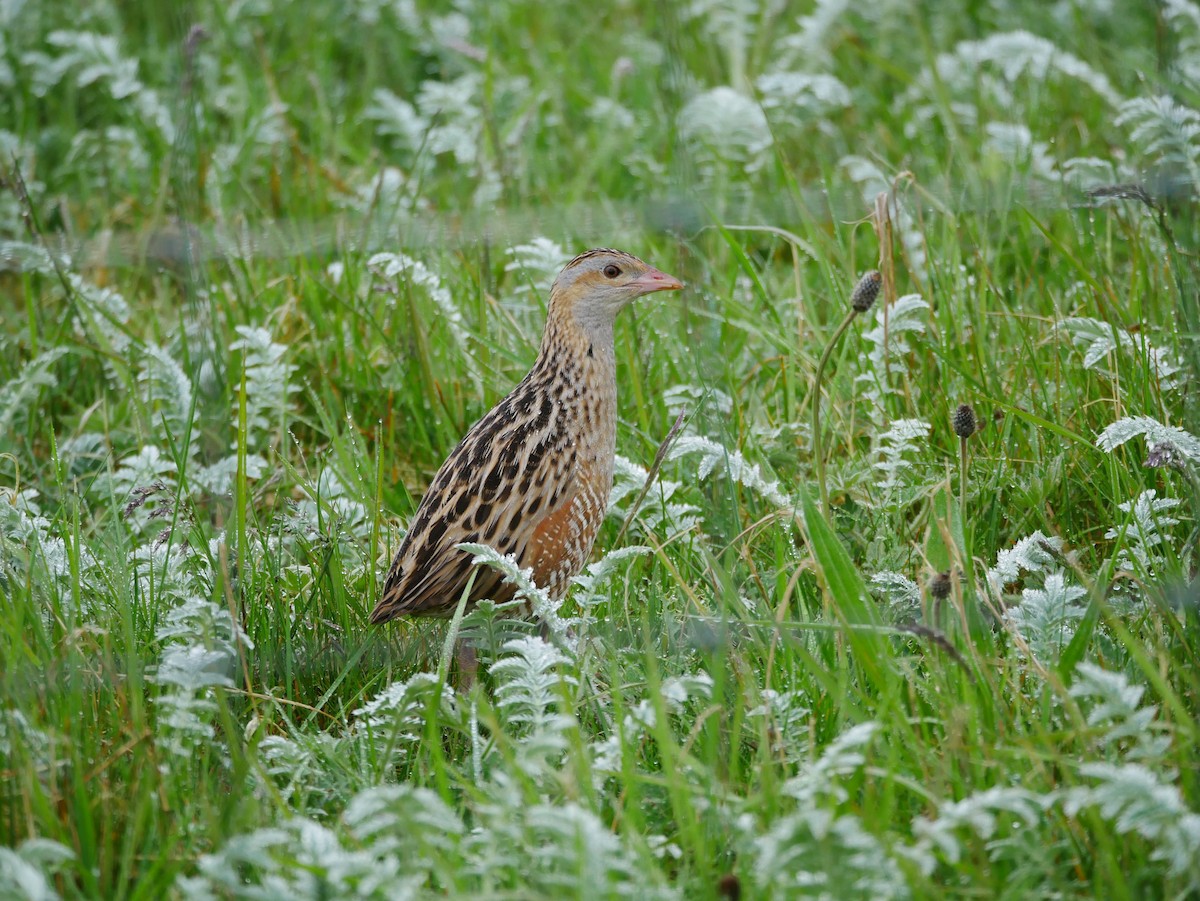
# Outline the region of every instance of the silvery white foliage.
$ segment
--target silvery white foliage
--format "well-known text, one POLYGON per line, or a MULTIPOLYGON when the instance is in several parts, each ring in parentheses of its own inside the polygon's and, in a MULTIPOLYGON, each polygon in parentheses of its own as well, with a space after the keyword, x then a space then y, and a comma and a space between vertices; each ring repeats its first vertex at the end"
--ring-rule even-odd
MULTIPOLYGON (((212 597, 213 578, 208 556, 198 551, 172 531, 164 527, 155 537, 143 541, 129 554, 128 562, 135 592, 163 607, 182 604, 196 598, 212 597)), ((209 555, 215 559, 225 538, 223 534, 208 541, 209 555)), ((159 619, 164 638, 169 637, 170 630, 174 628, 170 615, 159 619)), ((229 634, 249 645, 249 641, 235 629, 221 629, 222 634, 229 634)), ((194 627, 186 624, 180 628, 179 637, 185 638, 196 633, 194 627)), ((223 614, 217 613, 219 626, 233 625, 227 611, 223 614)), ((171 520, 165 516, 162 520, 168 527, 171 520)), ((225 610, 218 605, 213 611, 225 610)))
POLYGON ((445 287, 440 277, 423 263, 404 254, 384 252, 375 254, 368 259, 367 266, 372 274, 384 280, 385 290, 393 296, 400 296, 403 291, 402 284, 421 287, 442 313, 453 336, 461 347, 467 347, 469 334, 463 323, 463 315, 454 302, 450 290, 445 287))
POLYGON ((1142 335, 1136 337, 1110 323, 1086 317, 1070 317, 1057 324, 1057 329, 1067 333, 1075 346, 1084 350, 1083 368, 1094 369, 1106 377, 1114 378, 1114 373, 1097 365, 1119 349, 1126 349, 1141 353, 1154 372, 1160 387, 1165 390, 1179 390, 1183 384, 1181 364, 1164 349, 1155 347, 1142 335))
POLYGON ((164 692, 157 698, 159 713, 155 735, 156 744, 163 750, 180 757, 187 757, 197 745, 211 740, 214 734, 211 723, 217 708, 208 690, 215 687, 232 688, 233 682, 225 670, 228 659, 224 653, 197 645, 170 644, 163 651, 153 680, 164 686, 164 692))
POLYGON ((1079 13, 1085 13, 1100 19, 1113 15, 1117 10, 1118 0, 1055 0, 1053 7, 1054 16, 1057 21, 1065 26, 1076 23, 1079 13))
POLYGON ((773 138, 766 116, 756 101, 731 87, 721 86, 694 96, 677 115, 677 127, 683 140, 692 146, 704 166, 710 167, 717 162, 737 165, 749 172, 756 171, 765 163, 773 138))
POLYGON ((505 272, 517 273, 520 277, 513 280, 513 292, 518 295, 532 293, 539 297, 547 297, 553 282, 559 272, 571 257, 559 243, 542 236, 535 236, 530 242, 509 247, 507 253, 511 259, 505 265, 505 272))
POLYGON ((1086 715, 1088 725, 1094 728, 1103 728, 1106 732, 1096 741, 1100 748, 1115 747, 1122 758, 1152 762, 1160 760, 1169 752, 1171 740, 1169 727, 1157 717, 1158 709, 1155 705, 1140 706, 1145 686, 1132 684, 1125 674, 1107 670, 1083 660, 1075 669, 1076 680, 1070 687, 1071 697, 1092 700, 1086 715))
MULTIPOLYGON (((210 465, 195 466, 192 475, 192 484, 214 495, 221 496, 230 495, 233 490, 237 472, 238 462, 237 452, 233 452, 210 465)), ((268 471, 268 462, 259 454, 247 454, 245 458, 245 469, 247 478, 252 480, 261 478, 268 471)))
POLYGON ((1162 0, 1159 7, 1161 16, 1173 33, 1175 40, 1175 53, 1172 62, 1172 69, 1174 73, 1193 88, 1200 87, 1200 6, 1190 0, 1162 0))
POLYGON ((79 69, 75 82, 79 87, 85 87, 100 81, 108 81, 114 99, 125 99, 141 87, 137 77, 138 60, 121 57, 116 37, 88 32, 74 32, 61 30, 50 33, 46 39, 47 44, 61 51, 55 58, 38 52, 27 53, 21 62, 35 68, 31 74, 35 93, 44 97, 50 88, 60 82, 73 69, 79 69))
MULTIPOLYGON (((437 15, 417 7, 413 0, 355 0, 347 7, 356 20, 371 29, 376 29, 379 25, 400 30, 414 41, 416 49, 427 56, 454 56, 469 44, 471 19, 457 11, 437 15)), ((461 2, 457 6, 469 11, 472 5, 461 2)))
MULTIPOLYGON (((1096 187, 1117 184, 1134 180, 1137 175, 1123 165, 1119 165, 1111 160, 1094 157, 1073 157, 1063 161, 1060 167, 1063 177, 1067 184, 1083 192, 1096 187)), ((1097 199, 1096 203, 1103 203, 1103 199, 1097 199)))
MULTIPOLYGON (((873 159, 853 154, 841 158, 837 163, 859 187, 860 194, 867 209, 873 209, 877 196, 882 193, 889 194, 892 219, 895 231, 903 246, 908 263, 916 275, 923 280, 927 273, 927 253, 924 235, 921 231, 908 203, 898 192, 894 193, 894 177, 886 172, 873 159)), ((901 298, 898 304, 907 298, 901 298)))
POLYGON ((1019 168, 1026 170, 1033 176, 1048 181, 1057 182, 1060 178, 1055 161, 1051 155, 1049 145, 1045 142, 1035 140, 1029 127, 1022 123, 987 122, 984 127, 984 147, 1019 168))
POLYGON ((1052 665, 1057 663, 1062 650, 1069 644, 1086 609, 1074 602, 1087 595, 1086 589, 1067 583, 1062 573, 1057 572, 1046 575, 1043 589, 1027 588, 1023 590, 1021 603, 1007 608, 1003 616, 1005 622, 1016 631, 1035 658, 1043 664, 1052 665))
MULTIPOLYGON (((423 198, 416 196, 415 188, 403 171, 395 167, 384 166, 365 183, 357 185, 349 195, 340 199, 342 205, 360 213, 377 212, 384 216, 389 216, 399 212, 410 212, 416 209, 426 209, 429 203, 423 198)), ((345 264, 338 262, 330 265, 327 270, 335 284, 340 282, 345 264)))
POLYGON ((1166 562, 1164 556, 1155 550, 1167 539, 1159 530, 1175 526, 1181 521, 1167 513, 1182 502, 1176 498, 1158 498, 1156 489, 1146 489, 1134 499, 1118 505, 1121 511, 1129 514, 1130 520, 1124 528, 1111 528, 1105 531, 1105 539, 1117 539, 1123 535, 1125 543, 1118 555, 1118 563, 1123 569, 1142 571, 1149 574, 1157 572, 1166 562))
POLYGON ((684 854, 678 844, 670 840, 662 834, 655 833, 644 836, 645 845, 648 849, 657 859, 679 861, 684 854))
POLYGON ((325 901, 332 898, 377 899, 381 901, 406 901, 417 897, 427 875, 409 868, 398 856, 370 848, 359 848, 345 842, 330 828, 300 816, 284 820, 279 825, 232 838, 216 853, 203 855, 197 862, 198 877, 180 877, 175 884, 182 897, 191 901, 214 901, 218 898, 270 899, 277 901, 325 901))
POLYGON ((403 32, 411 36, 418 36, 422 30, 422 17, 413 0, 354 0, 345 7, 348 13, 364 26, 378 26, 385 18, 385 14, 389 14, 395 25, 403 32))
MULTIPOLYGON (((36 273, 46 276, 55 276, 55 260, 44 247, 23 241, 7 239, 0 239, 0 272, 20 272, 36 273)), ((16 136, 0 128, 0 152, 9 160, 20 150, 15 143, 16 136)), ((4 223, 5 219, 0 219, 0 224, 4 223)))
POLYGON ((823 749, 820 755, 802 768, 799 774, 787 780, 782 787, 782 793, 795 799, 803 806, 814 806, 825 801, 840 803, 848 799, 848 794, 838 781, 837 777, 854 775, 860 771, 866 761, 865 750, 880 728, 873 720, 855 725, 844 732, 823 749))
POLYGON ((906 899, 912 897, 904 873, 879 839, 865 830, 859 817, 847 814, 839 816, 827 809, 803 809, 778 819, 765 834, 755 837, 752 846, 754 858, 753 877, 760 889, 771 892, 773 897, 834 899, 841 898, 906 899))
POLYGON ((174 129, 169 111, 155 91, 146 87, 138 78, 138 61, 121 55, 116 37, 89 32, 58 30, 46 36, 46 43, 58 51, 54 56, 41 51, 31 51, 22 55, 21 60, 32 78, 34 92, 39 96, 44 96, 70 73, 75 72, 74 83, 79 87, 103 84, 112 98, 136 113, 145 125, 156 128, 167 142, 174 141, 174 129))
POLYGON ((921 599, 921 590, 915 581, 900 573, 892 571, 881 571, 874 574, 869 581, 869 587, 884 597, 894 612, 902 618, 910 617, 920 611, 921 599))
POLYGON ((500 203, 504 188, 503 181, 495 164, 490 158, 485 157, 480 160, 479 169, 472 197, 472 201, 477 208, 489 210, 494 208, 500 203))
POLYGON ((1152 158, 1156 163, 1182 167, 1193 177, 1200 159, 1200 112, 1183 105, 1165 94, 1152 97, 1139 97, 1128 100, 1121 104, 1116 119, 1116 124, 1130 128, 1130 141, 1144 156, 1152 158))
POLYGON ((638 118, 633 111, 615 99, 610 97, 601 96, 594 99, 587 111, 587 117, 593 122, 610 132, 624 133, 628 135, 636 135, 639 124, 638 118))
POLYGON ((318 535, 320 523, 324 522, 327 535, 343 541, 343 552, 352 549, 354 545, 367 539, 373 527, 370 511, 347 487, 334 469, 327 467, 320 470, 315 484, 301 483, 298 486, 305 496, 291 505, 286 522, 285 533, 290 536, 312 537, 318 535))
POLYGON ((570 663, 570 659, 558 649, 538 636, 527 636, 507 642, 503 648, 504 655, 489 668, 496 681, 497 708, 505 725, 517 736, 516 751, 519 764, 528 775, 552 771, 567 748, 566 731, 577 725, 573 715, 558 709, 564 690, 572 697, 579 680, 560 669, 570 663))
POLYGON ((452 81, 426 80, 420 87, 417 99, 418 108, 428 124, 424 136, 426 151, 433 157, 446 153, 452 154, 457 164, 470 168, 477 162, 484 118, 477 99, 482 93, 483 78, 479 73, 469 72, 452 81))
MULTIPOLYGON (((33 489, 16 490, 0 486, 0 570, 4 569, 24 573, 39 559, 46 573, 58 583, 71 579, 71 562, 65 539, 52 533, 52 523, 45 517, 36 501, 39 492, 33 489)), ((86 576, 97 565, 94 556, 86 547, 79 547, 78 553, 81 575, 86 576)))
POLYGON ((255 776, 261 772, 274 781, 270 790, 261 790, 257 793, 265 798, 279 794, 292 812, 334 815, 353 793, 370 781, 379 760, 371 737, 357 730, 340 735, 324 731, 295 730, 290 737, 271 735, 261 739, 256 748, 260 768, 254 769, 255 776))
POLYGON ((61 866, 75 858, 74 851, 59 843, 45 838, 33 838, 14 848, 0 846, 0 896, 23 901, 57 901, 60 897, 48 877, 53 876, 61 866))
POLYGON ((102 465, 109 458, 108 437, 101 432, 87 431, 64 438, 58 444, 58 457, 67 467, 69 472, 76 475, 86 472, 91 472, 102 465))
MULTIPOLYGON (((507 643, 538 632, 538 624, 524 618, 521 600, 517 599, 498 604, 487 598, 478 601, 465 612, 459 627, 459 640, 470 644, 475 650, 477 665, 487 669, 497 659, 507 643)), ((595 619, 585 612, 575 621, 580 627, 593 623, 595 619)))
MULTIPOLYGON (((176 483, 175 476, 177 468, 173 459, 154 445, 145 445, 136 454, 124 458, 113 472, 101 475, 92 485, 98 498, 105 501, 113 500, 120 505, 130 500, 135 489, 153 487, 160 496, 174 495, 176 483)), ((144 528, 148 523, 149 512, 143 506, 134 511, 130 518, 138 528, 144 528)))
POLYGON ((158 665, 149 672, 149 679, 160 687, 154 702, 159 712, 154 741, 163 752, 180 757, 188 757, 200 746, 209 743, 213 736, 212 720, 217 710, 213 697, 213 689, 234 687, 233 677, 239 657, 237 644, 250 645, 249 640, 238 627, 228 609, 208 599, 204 578, 192 578, 193 593, 185 594, 165 612, 154 637, 161 646, 158 665))
MULTIPOLYGON (((271 430, 281 425, 290 407, 290 395, 298 390, 298 386, 291 383, 291 377, 298 367, 285 361, 286 347, 274 341, 270 332, 265 328, 240 325, 234 328, 240 337, 230 345, 231 350, 243 350, 248 440, 252 445, 264 439, 271 430)), ((238 404, 235 400, 234 412, 235 422, 239 417, 238 404)))
POLYGON ((464 843, 467 857, 465 871, 481 881, 484 895, 504 894, 502 886, 519 887, 519 893, 530 897, 599 899, 628 897, 656 901, 679 897, 648 858, 632 852, 598 815, 571 800, 531 804, 510 780, 489 786, 490 801, 476 810, 476 824, 464 843))
MULTIPOLYGON (((471 35, 473 17, 469 16, 463 11, 454 11, 441 15, 430 15, 418 12, 418 21, 426 26, 425 33, 421 35, 420 45, 425 53, 439 52, 448 56, 458 52, 467 45, 471 35)), ((471 11, 470 4, 464 4, 465 11, 471 11)))
POLYGON ((387 88, 379 87, 372 94, 372 101, 363 114, 365 118, 376 123, 375 130, 378 135, 387 138, 393 138, 407 148, 414 150, 420 146, 427 124, 410 102, 398 96, 387 88))
POLYGON ((546 590, 536 585, 532 580, 532 567, 520 569, 513 554, 505 555, 486 545, 470 543, 456 544, 457 549, 473 555, 472 565, 487 565, 503 575, 505 583, 514 585, 516 590, 513 600, 527 604, 535 619, 546 627, 556 644, 566 649, 573 655, 576 650, 577 640, 570 630, 580 622, 577 618, 565 618, 558 616, 563 600, 551 598, 546 590))
POLYGON ((995 835, 1002 815, 1019 822, 1013 824, 1013 828, 1034 827, 1042 821, 1053 798, 1016 787, 1000 786, 978 792, 959 801, 939 803, 936 818, 919 817, 912 822, 915 844, 901 849, 901 853, 916 863, 926 877, 931 876, 940 858, 952 866, 961 860, 965 849, 959 833, 965 829, 986 842, 995 835))
POLYGON ((712 697, 713 679, 709 674, 704 672, 678 674, 664 679, 660 685, 659 693, 667 710, 674 714, 682 714, 688 703, 694 700, 710 701, 712 697))
POLYGON ((456 812, 434 790, 403 784, 388 784, 371 787, 360 792, 351 800, 342 817, 349 830, 356 838, 375 851, 400 858, 408 869, 435 870, 439 861, 455 855, 465 832, 464 825, 456 812))
POLYGON ((408 679, 393 683, 353 713, 357 720, 356 728, 372 736, 380 750, 395 745, 394 753, 403 754, 407 747, 416 744, 422 739, 426 724, 429 697, 434 694, 438 699, 439 716, 450 723, 461 719, 460 705, 454 691, 434 673, 417 673, 408 679))
POLYGON ((559 685, 577 685, 575 676, 557 671, 559 666, 570 664, 570 659, 557 648, 537 636, 529 636, 507 642, 502 650, 508 654, 493 664, 490 671, 499 681, 496 692, 498 705, 509 722, 524 724, 535 730, 548 724, 557 718, 556 708, 559 698, 559 685))
POLYGON ((692 0, 679 11, 685 21, 699 21, 711 37, 726 44, 737 44, 739 48, 736 53, 742 53, 745 44, 755 31, 756 19, 764 13, 763 6, 779 7, 779 0, 773 0, 767 5, 754 0, 692 0))
POLYGON ((645 731, 640 723, 626 716, 623 731, 614 730, 607 735, 588 743, 589 770, 594 791, 602 793, 607 779, 620 777, 623 771, 623 757, 629 741, 636 741, 645 731))
POLYGON ((722 416, 731 415, 733 408, 733 400, 727 393, 715 388, 685 384, 670 386, 662 392, 661 399, 670 417, 676 417, 681 413, 704 406, 712 413, 722 416))
POLYGON ((824 118, 834 111, 849 107, 852 101, 850 92, 844 83, 832 75, 785 71, 777 71, 761 75, 756 82, 763 108, 769 111, 777 111, 785 121, 801 122, 824 118))
POLYGON ((15 376, 0 387, 0 434, 12 434, 18 423, 23 422, 30 412, 38 408, 37 399, 42 388, 54 388, 58 383, 52 371, 54 364, 68 353, 68 347, 59 346, 46 351, 26 362, 15 376))
POLYGON ((574 602, 582 608, 586 608, 605 599, 601 592, 604 585, 618 570, 623 565, 634 558, 653 553, 653 549, 643 545, 628 545, 610 550, 600 560, 588 565, 583 573, 574 577, 572 582, 580 587, 574 594, 574 602))
POLYGON ((70 764, 70 755, 64 753, 54 733, 37 727, 21 710, 15 708, 0 708, 0 754, 10 758, 19 751, 24 760, 28 761, 41 784, 50 792, 53 780, 60 779, 59 772, 70 764))
POLYGON ((781 59, 789 64, 793 61, 815 68, 820 68, 830 61, 831 32, 839 23, 843 22, 853 9, 863 7, 848 0, 817 0, 811 13, 797 19, 798 31, 788 35, 780 42, 781 59))
MULTIPOLYGON (((378 123, 377 132, 395 138, 405 148, 414 152, 419 150, 427 166, 440 154, 451 154, 459 165, 473 172, 478 172, 479 150, 484 117, 477 102, 482 90, 482 76, 476 72, 467 72, 455 79, 446 81, 426 80, 421 84, 414 104, 383 88, 375 89, 372 104, 364 115, 378 123)), ((516 90, 519 86, 514 82, 502 86, 504 90, 516 90)))
POLYGON ((791 764, 805 760, 805 749, 811 742, 809 723, 811 710, 801 692, 795 691, 779 692, 773 689, 762 689, 756 706, 751 706, 746 715, 748 722, 760 720, 765 728, 774 756, 780 756, 791 764))
POLYGON ((1061 554, 1062 540, 1056 537, 1047 537, 1039 530, 1026 537, 1017 541, 1011 549, 1001 550, 997 555, 996 565, 987 571, 987 581, 996 597, 1000 597, 1004 587, 1017 580, 1023 571, 1034 573, 1041 572, 1051 566, 1061 554))
MULTIPOLYGON (((670 539, 699 525, 699 508, 692 504, 673 500, 683 485, 660 477, 647 493, 636 513, 631 529, 638 528, 645 534, 661 530, 665 539, 670 539)), ((649 475, 648 470, 618 454, 614 462, 614 482, 607 509, 608 516, 624 519, 627 513, 619 506, 624 500, 634 498, 643 488, 649 475)))
MULTIPOLYGON (((595 786, 598 791, 608 777, 618 777, 622 771, 622 761, 625 750, 639 745, 657 726, 659 706, 649 697, 643 697, 630 705, 621 722, 621 728, 590 744, 591 772, 595 786)), ((667 678, 661 683, 658 700, 669 716, 685 716, 690 702, 711 700, 713 681, 707 673, 685 673, 667 678)))
POLYGON ((879 730, 878 723, 867 722, 852 727, 828 745, 816 759, 803 766, 800 773, 783 784, 782 792, 797 800, 797 811, 776 821, 767 833, 753 837, 751 843, 755 859, 754 876, 761 887, 782 893, 785 897, 841 897, 908 898, 910 890, 899 866, 879 840, 865 830, 857 816, 836 814, 832 807, 849 800, 837 777, 857 775, 866 763, 865 747, 879 730))
MULTIPOLYGON (((143 387, 143 399, 149 419, 148 427, 154 431, 166 426, 176 444, 183 441, 191 423, 193 396, 193 384, 178 362, 164 349, 154 344, 147 344, 144 348, 143 364, 138 374, 138 381, 143 387)), ((191 440, 193 448, 198 437, 193 429, 191 440)), ((191 456, 191 446, 186 456, 191 456)))
POLYGON ((884 491, 886 500, 890 500, 895 493, 909 483, 908 474, 912 468, 912 461, 907 457, 919 454, 923 447, 927 447, 926 439, 932 427, 929 423, 918 419, 900 419, 892 421, 890 427, 880 435, 877 450, 883 459, 872 464, 873 468, 883 473, 883 479, 878 486, 884 491))
POLYGON ((731 450, 716 442, 700 436, 684 435, 677 440, 667 454, 667 460, 676 460, 691 454, 700 454, 700 459, 697 474, 698 479, 705 480, 718 466, 723 466, 728 476, 735 482, 757 493, 775 506, 790 510, 796 507, 796 502, 782 490, 777 480, 770 480, 763 476, 758 465, 749 463, 740 452, 731 450))
POLYGON ((17 489, 6 486, 0 486, 0 537, 21 542, 49 527, 50 523, 44 516, 37 500, 40 494, 36 489, 30 488, 17 489))
POLYGON ((1185 882, 1179 897, 1184 897, 1200 889, 1200 813, 1190 810, 1177 786, 1163 781, 1151 770, 1139 763, 1114 764, 1090 761, 1079 766, 1079 775, 1094 780, 1094 784, 1069 788, 1063 794, 1063 808, 1068 817, 1077 816, 1084 808, 1095 807, 1101 816, 1111 821, 1118 834, 1137 834, 1153 846, 1151 858, 1166 864, 1169 875, 1185 882))
POLYGON ((1148 416, 1124 417, 1104 429, 1097 438, 1097 446, 1109 454, 1117 447, 1138 436, 1144 436, 1149 449, 1167 446, 1180 456, 1200 465, 1200 439, 1183 429, 1163 424, 1148 416))
POLYGON ((932 69, 923 70, 903 97, 906 103, 922 102, 945 88, 955 91, 974 91, 978 85, 989 86, 984 74, 993 74, 1003 80, 994 89, 1004 92, 1000 99, 1015 99, 1020 95, 1012 92, 1016 82, 1024 78, 1037 82, 1047 81, 1052 74, 1077 81, 1115 108, 1123 99, 1112 87, 1107 77, 1078 58, 1064 51, 1051 41, 1023 30, 992 34, 982 39, 959 42, 950 52, 939 54, 932 69))
POLYGON ((146 173, 150 167, 150 157, 136 131, 127 127, 110 125, 100 130, 84 129, 73 137, 69 153, 64 161, 64 168, 86 170, 96 185, 120 185, 120 180, 130 175, 146 173))
POLYGON ((123 357, 129 354, 132 341, 129 332, 130 306, 122 295, 113 289, 95 286, 71 271, 66 275, 76 299, 74 306, 76 314, 73 323, 76 334, 94 341, 106 350, 103 363, 106 374, 114 386, 125 387, 116 366, 108 357, 112 355, 123 357))
POLYGON ((882 428, 887 418, 886 399, 899 390, 893 384, 904 371, 903 359, 911 350, 907 338, 909 334, 924 334, 926 327, 926 311, 931 307, 919 295, 911 294, 899 298, 891 305, 880 304, 874 312, 875 325, 862 335, 870 347, 866 356, 869 369, 856 375, 855 383, 863 385, 862 394, 869 404, 869 413, 876 426, 882 428))

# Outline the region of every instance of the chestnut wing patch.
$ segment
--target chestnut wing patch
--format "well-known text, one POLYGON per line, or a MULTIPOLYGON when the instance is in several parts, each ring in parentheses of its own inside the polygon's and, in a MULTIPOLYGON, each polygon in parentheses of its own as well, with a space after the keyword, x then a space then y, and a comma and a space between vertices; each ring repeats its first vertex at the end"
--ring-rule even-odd
MULTIPOLYGON (((437 473, 391 566, 382 595, 370 618, 374 624, 405 615, 451 616, 471 575, 471 557, 455 547, 462 542, 487 544, 503 554, 513 554, 521 566, 529 566, 529 546, 535 530, 551 515, 566 514, 576 476, 574 445, 561 422, 562 410, 542 397, 519 397, 518 391, 539 395, 545 388, 528 379, 470 430, 437 473)), ((489 597, 499 602, 511 598, 514 590, 492 572, 478 573, 469 600, 489 597)))

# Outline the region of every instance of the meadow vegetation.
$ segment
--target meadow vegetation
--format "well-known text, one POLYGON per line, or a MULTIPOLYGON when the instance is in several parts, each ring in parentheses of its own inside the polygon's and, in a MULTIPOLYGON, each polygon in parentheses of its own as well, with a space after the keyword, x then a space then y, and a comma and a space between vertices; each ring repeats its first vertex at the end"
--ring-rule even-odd
POLYGON ((1200 4, 1189 0, 816 0, 560 3, 531 0, 125 3, 112 0, 0 0, 0 898, 647 898, 1196 897, 1200 892, 1200 291, 1200 4), (387 564, 431 475, 468 426, 518 381, 536 354, 549 280, 574 253, 595 245, 624 248, 685 281, 685 293, 639 304, 617 321, 620 409, 616 487, 591 566, 562 605, 549 603, 510 562, 478 546, 480 565, 504 568, 541 615, 529 624, 487 604, 454 621, 367 625, 387 564), (458 635, 479 646, 481 681, 467 694, 454 690, 451 643, 458 635), (880 297, 833 342, 860 276, 880 270, 880 297))

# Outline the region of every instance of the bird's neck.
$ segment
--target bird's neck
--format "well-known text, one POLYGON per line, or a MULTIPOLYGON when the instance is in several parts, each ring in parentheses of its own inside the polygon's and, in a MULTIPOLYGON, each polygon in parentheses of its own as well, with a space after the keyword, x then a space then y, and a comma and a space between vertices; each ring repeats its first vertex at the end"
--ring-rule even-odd
POLYGON ((543 336, 537 365, 556 368, 570 377, 582 378, 596 386, 612 384, 615 393, 615 350, 613 322, 603 320, 581 324, 568 313, 548 317, 543 336))
POLYGON ((576 322, 551 316, 547 323, 538 360, 530 377, 554 388, 562 424, 571 434, 579 455, 579 467, 588 472, 605 493, 611 485, 617 426, 617 396, 615 350, 612 323, 598 323, 582 329, 576 322))

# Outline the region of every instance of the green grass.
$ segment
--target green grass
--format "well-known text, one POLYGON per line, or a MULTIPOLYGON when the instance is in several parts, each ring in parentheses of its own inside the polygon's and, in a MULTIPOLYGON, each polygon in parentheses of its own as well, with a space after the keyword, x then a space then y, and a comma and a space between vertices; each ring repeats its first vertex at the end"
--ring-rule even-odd
POLYGON ((810 5, 457 3, 197 3, 190 6, 13 3, 0 16, 0 775, 0 896, 27 898, 657 897, 934 897, 1193 897, 1200 889, 1200 591, 1196 576, 1200 474, 1195 174, 1200 167, 1200 33, 1181 4, 1105 11, 1103 2, 887 3, 809 18, 810 5), (451 625, 478 643, 484 675, 468 695, 453 691, 447 623, 366 624, 389 559, 434 470, 467 428, 519 380, 535 357, 549 279, 569 255, 594 245, 621 246, 687 282, 684 295, 640 304, 618 320, 620 494, 596 544, 597 580, 574 590, 545 631, 484 608, 451 625), (861 273, 879 267, 890 291, 832 347, 821 385, 813 378, 861 273), (681 408, 687 425, 636 513, 632 501, 681 408), (984 424, 967 442, 966 485, 950 416, 967 402, 984 424), (1085 188, 1142 183, 1148 195, 1088 203, 1085 188), (891 191, 891 238, 869 215, 881 190, 891 191), (787 100, 765 75, 816 75, 787 100), (825 476, 818 479, 810 424, 819 401, 825 476), (950 593, 939 602, 929 585, 945 571, 950 593))

